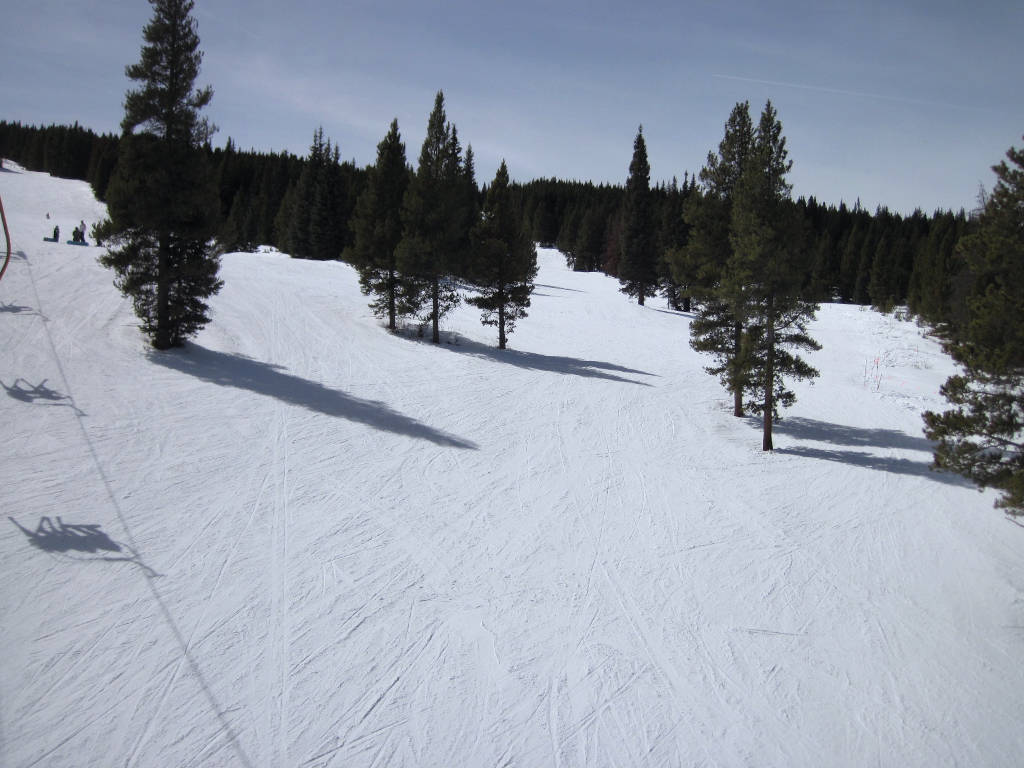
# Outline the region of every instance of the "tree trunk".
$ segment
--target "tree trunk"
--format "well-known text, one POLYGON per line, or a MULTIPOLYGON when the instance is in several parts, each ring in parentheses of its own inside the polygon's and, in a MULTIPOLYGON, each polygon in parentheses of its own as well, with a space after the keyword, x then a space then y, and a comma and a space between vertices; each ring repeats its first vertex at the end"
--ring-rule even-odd
POLYGON ((161 233, 158 239, 158 263, 156 309, 156 327, 152 345, 157 349, 162 350, 171 348, 171 335, 169 311, 170 274, 170 249, 169 234, 161 233))
POLYGON ((734 340, 732 380, 734 401, 734 417, 744 417, 743 404, 743 387, 741 382, 742 374, 738 369, 740 361, 742 342, 743 326, 739 323, 735 323, 734 328, 734 340))
POLYGON ((499 331, 499 349, 503 350, 506 349, 505 318, 505 306, 502 302, 498 307, 499 331))
POLYGON ((641 283, 638 290, 639 295, 638 298, 638 304, 643 307, 645 303, 645 286, 641 283))
POLYGON ((396 303, 397 283, 396 272, 393 270, 389 270, 388 277, 388 302, 389 324, 389 330, 394 333, 397 329, 396 324, 396 303))
POLYGON ((666 292, 666 296, 668 300, 670 308, 675 311, 682 311, 681 300, 677 287, 670 284, 666 292))
POLYGON ((685 296, 682 300, 682 311, 687 313, 691 312, 691 296, 685 296))
POLYGON ((440 341, 439 334, 439 280, 435 278, 432 282, 432 342, 437 345, 440 341))
POLYGON ((774 373, 775 339, 774 314, 774 296, 770 294, 767 301, 766 324, 766 352, 764 410, 763 417, 763 451, 773 451, 772 433, 774 402, 774 373))

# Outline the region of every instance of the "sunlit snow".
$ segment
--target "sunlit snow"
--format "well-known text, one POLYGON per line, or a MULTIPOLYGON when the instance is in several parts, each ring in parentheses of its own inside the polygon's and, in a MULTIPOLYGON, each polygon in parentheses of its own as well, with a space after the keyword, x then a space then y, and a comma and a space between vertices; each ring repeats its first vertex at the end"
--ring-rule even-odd
POLYGON ((944 406, 937 389, 954 368, 937 343, 914 324, 853 306, 823 306, 810 331, 824 347, 810 359, 823 373, 777 426, 774 453, 764 454, 758 422, 732 417, 729 398, 688 345, 689 315, 668 311, 661 299, 639 308, 607 276, 568 272, 558 252, 543 250, 532 307, 503 352, 470 305, 445 320, 443 344, 388 334, 370 313, 351 266, 288 259, 275 252, 225 255, 211 324, 182 351, 150 352, 96 248, 43 242, 58 223, 63 233, 104 216, 87 185, 5 166, 0 186, 16 252, 0 285, 0 484, 6 517, 0 535, 0 765, 37 766, 1016 766, 1024 764, 1024 530, 992 507, 995 495, 931 470, 920 412, 944 406))

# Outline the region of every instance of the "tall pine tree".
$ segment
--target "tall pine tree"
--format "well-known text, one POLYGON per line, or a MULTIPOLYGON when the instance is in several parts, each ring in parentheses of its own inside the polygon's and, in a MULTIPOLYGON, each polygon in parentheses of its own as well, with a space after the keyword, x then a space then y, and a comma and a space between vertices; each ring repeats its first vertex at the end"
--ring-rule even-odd
POLYGON ((935 466, 957 472, 985 487, 997 488, 1003 492, 997 506, 1005 508, 1013 515, 1024 515, 1024 151, 1011 147, 1005 160, 993 168, 998 182, 985 204, 975 232, 962 238, 957 248, 974 280, 967 297, 967 319, 947 337, 946 347, 963 371, 947 380, 940 391, 953 408, 942 413, 927 412, 924 416, 927 437, 938 442, 934 457, 935 466))
POLYGON ((198 113, 212 100, 211 88, 194 89, 202 58, 192 0, 150 0, 154 14, 143 31, 144 42, 139 63, 126 67, 126 75, 140 86, 127 92, 118 163, 107 192, 110 220, 103 227, 110 249, 99 261, 116 272, 115 284, 127 296, 131 297, 143 331, 157 350, 178 346, 209 322, 205 300, 223 285, 218 279, 219 258, 209 244, 216 231, 219 205, 214 179, 201 149, 214 129, 198 113))
POLYGON ((646 296, 654 295, 657 291, 658 271, 657 237, 650 186, 650 168, 641 125, 634 141, 634 148, 626 186, 624 205, 624 227, 622 237, 622 249, 618 266, 618 277, 622 286, 621 290, 631 297, 637 297, 639 305, 644 305, 646 296))
POLYGON ((747 101, 735 104, 725 125, 725 132, 716 154, 710 152, 699 176, 704 190, 690 196, 684 208, 684 215, 690 227, 689 239, 685 248, 676 250, 672 268, 676 280, 690 291, 698 301, 697 316, 690 326, 692 349, 713 355, 714 362, 707 372, 719 376, 726 389, 733 394, 733 414, 738 417, 744 416, 744 396, 749 370, 744 343, 746 317, 742 294, 724 291, 725 269, 733 250, 730 240, 733 203, 737 186, 747 166, 754 144, 754 132, 747 101))
POLYGON ((510 188, 507 167, 503 160, 489 189, 481 219, 474 229, 472 237, 474 255, 472 279, 482 293, 467 300, 483 310, 482 324, 498 326, 498 348, 506 349, 507 334, 513 332, 516 321, 526 316, 537 270, 537 260, 535 247, 525 228, 520 207, 510 188))
POLYGON ((422 146, 417 169, 404 196, 402 213, 403 237, 398 247, 397 264, 403 279, 403 289, 411 307, 420 308, 427 306, 425 319, 431 323, 432 342, 440 343, 439 319, 458 304, 460 294, 449 279, 454 266, 458 265, 464 252, 471 224, 466 199, 466 180, 457 133, 446 117, 443 92, 438 91, 428 123, 427 133, 422 146))
POLYGON ((388 317, 388 327, 393 333, 397 328, 397 317, 407 311, 402 295, 396 253, 402 234, 402 205, 410 176, 404 147, 395 118, 391 124, 388 134, 378 145, 376 165, 370 170, 367 186, 358 200, 351 227, 356 237, 351 257, 359 271, 361 288, 364 294, 374 297, 370 305, 377 317, 388 317))
POLYGON ((821 347, 808 335, 806 327, 818 307, 801 296, 809 265, 802 247, 802 224, 797 209, 790 204, 790 186, 785 178, 791 167, 781 125, 770 100, 762 112, 752 152, 737 185, 732 213, 730 239, 733 251, 723 282, 723 293, 733 306, 744 306, 745 325, 743 362, 750 368, 743 378, 751 395, 750 409, 763 416, 763 451, 773 449, 772 428, 780 406, 789 406, 795 399, 794 394, 786 388, 785 379, 808 379, 819 374, 793 350, 815 350, 821 347))
POLYGON ((324 258, 320 252, 325 242, 328 210, 327 194, 324 188, 325 175, 324 170, 330 159, 329 140, 325 141, 322 125, 315 131, 308 157, 302 167, 301 174, 288 196, 287 205, 282 207, 283 227, 281 247, 295 258, 324 258))

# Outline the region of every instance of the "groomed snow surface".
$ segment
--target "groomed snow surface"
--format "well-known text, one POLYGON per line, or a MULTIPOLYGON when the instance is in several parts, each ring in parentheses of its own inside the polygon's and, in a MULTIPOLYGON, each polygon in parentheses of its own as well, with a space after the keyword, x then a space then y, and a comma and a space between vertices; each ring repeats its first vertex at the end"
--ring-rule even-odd
POLYGON ((152 353, 93 247, 64 245, 77 221, 96 222, 105 212, 86 186, 5 165, 0 184, 16 251, 0 287, 0 485, 6 519, 0 529, 0 765, 41 766, 1018 766, 1024 764, 1024 529, 992 508, 995 495, 933 471, 919 413, 944 406, 937 388, 955 368, 918 326, 853 306, 823 306, 811 332, 825 347, 810 357, 822 374, 777 427, 775 453, 762 453, 759 422, 732 417, 729 398, 688 345, 688 315, 630 302, 605 275, 570 273, 558 253, 543 250, 532 308, 503 353, 470 306, 446 320, 442 345, 388 333, 370 313, 351 266, 294 260, 273 252, 225 255, 211 324, 183 350, 152 353), (59 223, 61 244, 42 241, 59 223))

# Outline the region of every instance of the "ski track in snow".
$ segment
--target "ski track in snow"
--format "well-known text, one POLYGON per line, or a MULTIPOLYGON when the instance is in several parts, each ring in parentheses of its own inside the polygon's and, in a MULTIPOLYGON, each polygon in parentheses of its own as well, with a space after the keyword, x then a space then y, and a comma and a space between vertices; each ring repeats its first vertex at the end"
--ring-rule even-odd
POLYGON ((0 185, 17 252, 0 286, 0 420, 6 427, 0 474, 9 521, 0 531, 0 654, 0 766, 615 766, 1022 765, 1024 666, 1024 531, 991 508, 994 495, 930 472, 919 412, 943 407, 937 388, 954 369, 937 344, 914 325, 851 306, 825 306, 810 330, 825 347, 811 359, 823 377, 797 387, 799 402, 777 426, 774 454, 761 453, 759 424, 732 417, 729 399, 688 346, 688 315, 630 303, 607 276, 570 273, 557 253, 542 250, 534 304, 501 354, 471 306, 446 318, 442 345, 386 332, 369 313, 351 267, 298 261, 274 253, 227 254, 211 325, 182 351, 151 353, 94 249, 44 243, 54 223, 98 220, 105 212, 85 185, 6 166, 0 185))

